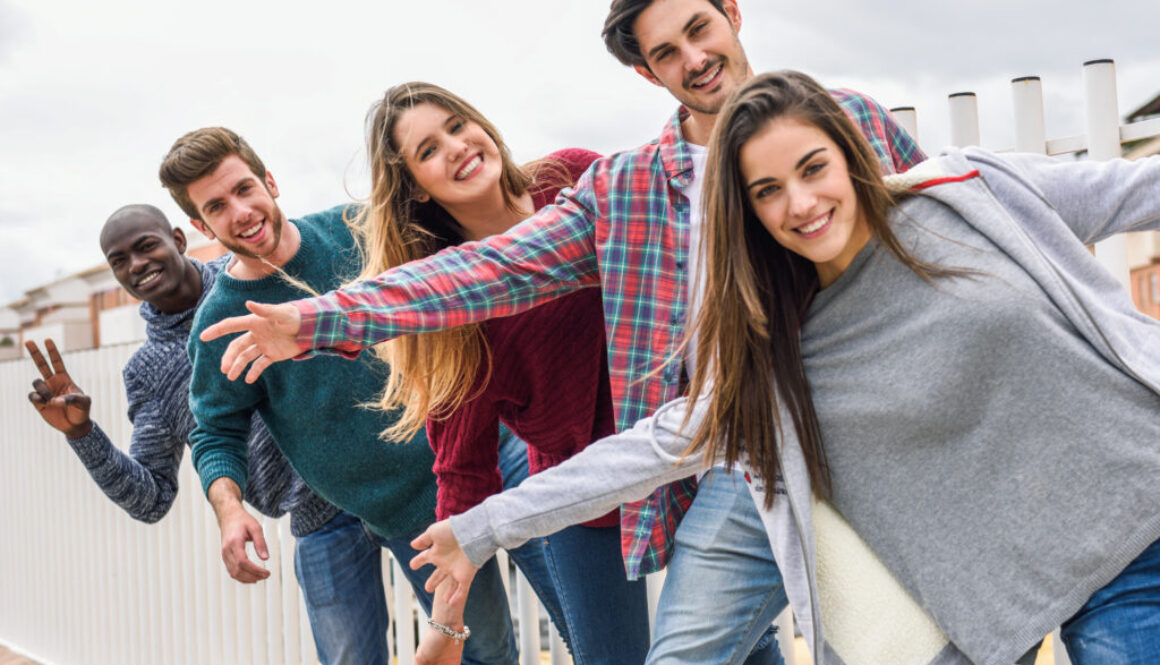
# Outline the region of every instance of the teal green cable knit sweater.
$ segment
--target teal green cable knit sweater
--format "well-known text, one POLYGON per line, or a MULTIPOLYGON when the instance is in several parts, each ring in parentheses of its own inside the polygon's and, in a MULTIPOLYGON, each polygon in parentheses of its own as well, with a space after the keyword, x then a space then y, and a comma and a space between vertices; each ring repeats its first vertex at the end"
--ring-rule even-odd
MULTIPOLYGON (((228 380, 218 367, 229 338, 202 343, 198 336, 207 326, 226 317, 245 314, 245 300, 275 303, 302 297, 303 293, 276 274, 255 280, 237 280, 223 270, 197 314, 189 340, 189 353, 194 366, 189 401, 197 423, 191 437, 193 461, 205 490, 221 476, 232 478, 244 491, 247 478, 246 444, 252 412, 257 411, 287 459, 311 489, 337 506, 362 518, 375 533, 388 538, 409 537, 434 521, 436 486, 432 471, 433 455, 422 432, 408 442, 385 442, 377 435, 393 422, 393 415, 364 407, 383 389, 387 367, 368 353, 353 361, 333 356, 271 365, 255 384, 228 380)), ((343 206, 286 222, 296 224, 303 240, 297 254, 284 267, 285 271, 320 292, 330 291, 357 274, 359 263, 357 247, 342 218, 343 206)))

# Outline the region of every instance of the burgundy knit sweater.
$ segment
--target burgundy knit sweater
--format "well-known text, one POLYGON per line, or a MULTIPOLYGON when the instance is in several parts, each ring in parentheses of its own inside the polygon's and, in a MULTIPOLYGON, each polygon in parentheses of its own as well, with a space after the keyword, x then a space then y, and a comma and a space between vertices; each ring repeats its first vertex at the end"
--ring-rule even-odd
MULTIPOLYGON (((569 458, 593 441, 616 432, 608 372, 600 289, 591 288, 575 292, 518 315, 488 321, 483 324, 491 355, 491 374, 485 389, 444 420, 427 420, 427 436, 436 456, 434 467, 438 484, 436 512, 439 520, 463 512, 503 489, 498 464, 498 427, 500 420, 528 445, 529 469, 533 474, 569 458)), ((582 149, 562 149, 546 158, 565 167, 574 182, 599 155, 582 149)), ((553 202, 561 187, 550 182, 530 190, 537 210, 553 202)), ((612 526, 620 524, 616 510, 587 524, 591 526, 612 526)), ((488 368, 484 363, 471 394, 475 394, 488 368)))

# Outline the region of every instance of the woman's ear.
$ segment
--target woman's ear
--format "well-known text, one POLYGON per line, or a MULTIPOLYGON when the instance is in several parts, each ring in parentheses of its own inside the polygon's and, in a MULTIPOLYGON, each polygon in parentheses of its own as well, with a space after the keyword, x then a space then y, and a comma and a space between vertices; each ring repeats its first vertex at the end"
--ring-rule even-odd
POLYGON ((425 203, 430 201, 430 196, 423 190, 417 187, 414 193, 414 198, 417 202, 421 203, 425 203))

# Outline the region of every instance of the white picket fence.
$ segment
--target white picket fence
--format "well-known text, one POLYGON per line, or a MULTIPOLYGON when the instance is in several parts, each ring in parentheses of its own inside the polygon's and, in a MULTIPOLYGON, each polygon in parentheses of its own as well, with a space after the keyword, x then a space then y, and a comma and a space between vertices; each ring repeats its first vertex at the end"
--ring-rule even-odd
MULTIPOLYGON (((311 632, 294 573, 293 543, 288 520, 261 519, 270 550, 269 579, 252 586, 230 580, 219 557, 220 534, 187 454, 178 479, 182 488, 170 513, 155 526, 136 522, 103 495, 61 435, 43 423, 27 399, 36 371, 29 358, 0 362, 0 563, 0 644, 47 665, 233 665, 280 665, 317 663, 311 632)), ((126 448, 131 437, 120 370, 137 345, 121 345, 64 354, 72 378, 94 398, 93 417, 117 445, 126 448)), ((389 638, 400 665, 414 662, 415 634, 426 629, 409 584, 391 585, 391 579, 404 579, 384 549, 383 562, 392 626, 389 638)), ((539 603, 522 577, 517 580, 516 606, 521 626, 536 627, 519 633, 522 664, 540 664, 539 603)), ((556 665, 571 662, 558 636, 551 630, 551 661, 556 665)))

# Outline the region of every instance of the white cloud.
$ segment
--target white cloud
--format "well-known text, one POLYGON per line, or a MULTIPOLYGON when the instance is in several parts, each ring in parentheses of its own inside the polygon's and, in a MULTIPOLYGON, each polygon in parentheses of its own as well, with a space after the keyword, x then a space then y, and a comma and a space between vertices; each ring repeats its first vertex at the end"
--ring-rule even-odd
MULTIPOLYGON (((178 222, 183 218, 156 181, 157 164, 177 135, 197 127, 219 123, 239 131, 254 145, 278 180, 288 215, 302 214, 366 191, 362 134, 365 111, 387 86, 408 80, 431 80, 464 95, 499 126, 518 159, 529 160, 562 146, 579 145, 607 153, 652 140, 675 107, 670 97, 609 57, 599 37, 608 2, 549 0, 428 0, 424 2, 235 2, 204 0, 192 4, 136 0, 0 0, 0 301, 8 301, 55 274, 80 270, 101 261, 95 235, 106 215, 127 202, 153 202, 178 222)), ((946 142, 946 94, 966 89, 979 94, 983 144, 997 148, 1011 145, 1009 79, 1030 73, 1043 76, 1050 136, 1082 132, 1081 63, 1092 58, 1117 58, 1122 113, 1160 91, 1160 59, 1153 44, 1160 8, 1155 2, 983 1, 959 5, 901 0, 884 5, 849 0, 794 5, 742 0, 743 39, 755 69, 801 68, 828 85, 854 87, 873 94, 888 106, 918 106, 921 140, 931 151, 946 142)))

